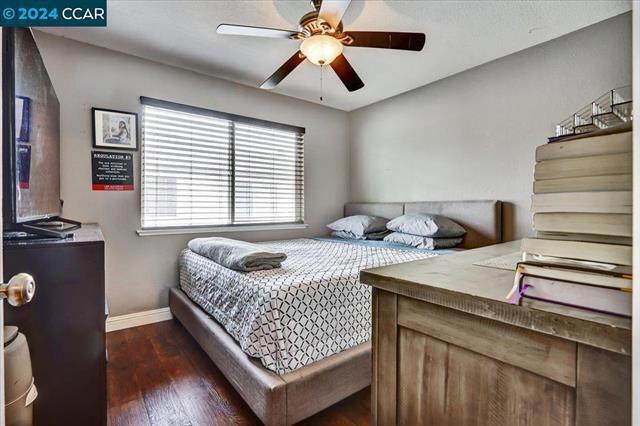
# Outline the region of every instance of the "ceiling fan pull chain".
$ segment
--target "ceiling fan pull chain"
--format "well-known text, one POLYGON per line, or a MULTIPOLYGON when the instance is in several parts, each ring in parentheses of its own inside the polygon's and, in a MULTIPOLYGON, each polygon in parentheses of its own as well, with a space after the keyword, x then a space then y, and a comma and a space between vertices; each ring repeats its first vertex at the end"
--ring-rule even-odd
POLYGON ((322 103, 323 99, 323 75, 324 65, 321 65, 320 68, 320 100, 322 103))

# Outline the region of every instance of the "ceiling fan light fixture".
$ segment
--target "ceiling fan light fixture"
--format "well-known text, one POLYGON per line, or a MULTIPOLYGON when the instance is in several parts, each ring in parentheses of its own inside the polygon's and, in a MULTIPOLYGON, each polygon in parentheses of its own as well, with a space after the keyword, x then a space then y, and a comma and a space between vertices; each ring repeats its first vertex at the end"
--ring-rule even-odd
POLYGON ((220 24, 216 31, 220 34, 280 38, 298 41, 300 45, 298 50, 259 86, 264 89, 273 89, 306 59, 316 65, 322 66, 329 65, 350 93, 363 88, 364 84, 343 53, 344 46, 413 51, 421 51, 425 45, 426 37, 425 33, 377 31, 343 31, 342 19, 352 0, 312 0, 314 10, 303 15, 299 20, 298 31, 230 24, 220 24))
POLYGON ((314 64, 319 65, 328 65, 343 52, 343 46, 341 42, 335 38, 331 36, 323 34, 316 34, 304 39, 300 47, 301 52, 314 64))

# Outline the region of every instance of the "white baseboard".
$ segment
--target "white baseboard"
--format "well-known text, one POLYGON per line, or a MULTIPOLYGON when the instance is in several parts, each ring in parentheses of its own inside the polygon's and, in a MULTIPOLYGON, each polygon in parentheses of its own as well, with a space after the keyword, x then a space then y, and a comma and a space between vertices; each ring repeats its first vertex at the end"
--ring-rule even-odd
POLYGON ((171 313, 169 307, 158 309, 134 313, 111 317, 108 317, 106 321, 106 332, 110 332, 164 321, 173 319, 173 315, 171 313))

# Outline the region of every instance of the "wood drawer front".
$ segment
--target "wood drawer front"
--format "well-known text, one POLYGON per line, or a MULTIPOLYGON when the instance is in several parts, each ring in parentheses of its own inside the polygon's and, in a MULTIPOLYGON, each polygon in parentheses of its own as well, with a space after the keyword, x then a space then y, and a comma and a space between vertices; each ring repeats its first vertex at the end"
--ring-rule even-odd
POLYGON ((578 345, 578 363, 577 370, 578 378, 577 397, 577 414, 576 425, 581 426, 631 426, 632 395, 631 376, 631 357, 583 345, 578 345))
POLYGON ((575 389, 494 359, 400 326, 398 332, 397 425, 410 425, 441 426, 445 425, 506 426, 518 425, 523 426, 573 426, 575 422, 575 389))
POLYGON ((398 297, 397 320, 398 325, 451 344, 536 374, 562 384, 576 387, 576 343, 513 326, 420 301, 401 296, 398 297))

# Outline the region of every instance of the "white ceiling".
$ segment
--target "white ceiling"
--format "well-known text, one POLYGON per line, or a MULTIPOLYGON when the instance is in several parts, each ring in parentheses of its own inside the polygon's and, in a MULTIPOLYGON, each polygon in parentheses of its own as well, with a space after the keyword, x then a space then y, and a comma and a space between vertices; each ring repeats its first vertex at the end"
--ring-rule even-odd
MULTIPOLYGON (((579 29, 630 10, 632 2, 618 0, 596 1, 372 1, 354 0, 343 19, 345 30, 396 31, 426 32, 427 42, 422 52, 414 52, 346 47, 345 54, 366 85, 357 92, 349 93, 329 68, 324 71, 324 105, 349 111, 395 95, 579 29)), ((108 0, 108 26, 104 28, 41 28, 43 31, 252 86, 258 86, 296 51, 299 42, 289 40, 217 35, 215 29, 220 22, 296 30, 298 19, 312 8, 306 0, 199 1, 179 0, 108 0)), ((305 61, 273 91, 313 102, 320 102, 320 68, 305 61)))

